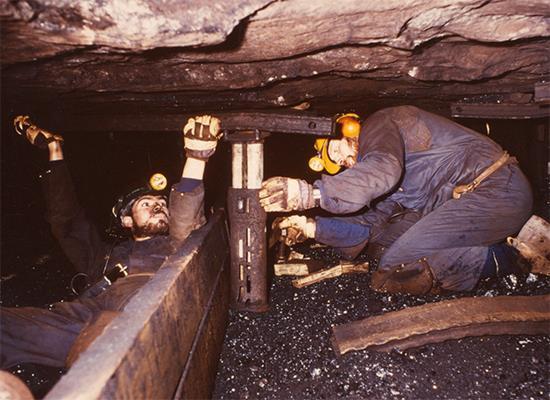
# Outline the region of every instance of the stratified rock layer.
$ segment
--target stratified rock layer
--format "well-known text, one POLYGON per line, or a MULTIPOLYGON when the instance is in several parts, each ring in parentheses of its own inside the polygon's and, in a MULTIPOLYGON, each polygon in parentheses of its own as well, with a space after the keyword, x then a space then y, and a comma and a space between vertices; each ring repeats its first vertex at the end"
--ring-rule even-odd
POLYGON ((121 104, 127 112, 178 112, 197 109, 218 109, 275 108, 293 106, 306 101, 320 110, 334 111, 340 108, 371 109, 386 105, 413 102, 432 109, 466 98, 490 94, 526 103, 531 100, 535 83, 545 81, 550 73, 550 3, 545 1, 473 0, 458 2, 451 0, 422 1, 416 0, 367 1, 245 0, 225 2, 191 0, 186 2, 153 0, 20 1, 0 4, 3 95, 15 104, 31 101, 46 106, 51 98, 78 110, 110 104, 99 112, 109 112, 111 103, 121 104))

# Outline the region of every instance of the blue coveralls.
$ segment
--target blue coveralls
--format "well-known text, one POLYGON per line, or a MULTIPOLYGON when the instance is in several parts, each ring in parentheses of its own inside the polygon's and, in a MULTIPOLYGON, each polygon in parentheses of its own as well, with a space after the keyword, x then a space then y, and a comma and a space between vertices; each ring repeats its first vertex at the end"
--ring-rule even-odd
POLYGON ((492 256, 489 247, 516 233, 532 213, 532 195, 529 183, 515 162, 508 162, 480 184, 473 192, 466 193, 459 199, 452 199, 453 189, 458 185, 471 183, 478 175, 503 155, 503 149, 489 138, 442 117, 411 106, 400 106, 377 111, 364 122, 359 139, 359 152, 356 165, 334 176, 325 175, 313 184, 321 191, 320 207, 335 214, 353 213, 370 206, 366 213, 344 217, 317 217, 315 240, 340 249, 352 258, 369 242, 382 242, 387 248, 380 259, 379 268, 388 268, 401 264, 413 263, 424 257, 438 282, 444 290, 471 290, 477 283, 486 260, 492 256), (411 211, 403 220, 398 229, 387 229, 389 216, 401 208, 411 211))

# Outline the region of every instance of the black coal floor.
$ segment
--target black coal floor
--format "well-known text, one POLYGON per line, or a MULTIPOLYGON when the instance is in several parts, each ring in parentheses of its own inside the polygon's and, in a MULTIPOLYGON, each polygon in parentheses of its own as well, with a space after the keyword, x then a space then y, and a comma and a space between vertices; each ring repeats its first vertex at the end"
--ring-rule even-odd
MULTIPOLYGON (((476 291, 453 296, 414 297, 378 294, 369 289, 370 275, 365 274, 341 277, 301 289, 294 288, 289 277, 274 278, 270 292, 271 311, 264 314, 230 312, 229 323, 214 390, 214 399, 331 399, 335 398, 408 399, 548 399, 550 395, 550 336, 509 336, 470 338, 426 346, 404 352, 381 353, 365 350, 337 357, 330 346, 331 326, 407 307, 462 296, 533 295, 550 293, 550 278, 539 276, 511 276, 482 284, 476 291)), ((60 293, 70 296, 67 286, 71 274, 47 258, 42 257, 29 264, 28 270, 18 270, 14 277, 3 268, 2 306, 38 305, 38 301, 56 302, 60 293), (38 275, 30 280, 21 278, 34 274, 38 275), (50 287, 59 285, 58 290, 51 292, 50 287)), ((43 397, 62 375, 63 369, 26 364, 9 369, 29 386, 37 398, 43 397)), ((337 262, 337 256, 328 248, 309 249, 312 256, 326 261, 328 265, 337 262)))
MULTIPOLYGON (((430 345, 402 352, 381 353, 367 350, 336 356, 330 345, 331 326, 424 303, 465 296, 529 295, 549 293, 550 279, 539 276, 511 276, 484 283, 473 292, 458 295, 420 297, 374 293, 369 287, 370 274, 362 274, 337 278, 300 289, 293 288, 290 277, 274 278, 271 287, 270 311, 263 314, 231 312, 230 319, 214 388, 214 399, 321 399, 344 398, 397 399, 549 399, 549 384, 550 336, 504 336, 468 338, 430 345)), ((332 254, 325 254, 320 256, 331 258, 332 254)), ((319 249, 322 253, 331 250, 319 249)))

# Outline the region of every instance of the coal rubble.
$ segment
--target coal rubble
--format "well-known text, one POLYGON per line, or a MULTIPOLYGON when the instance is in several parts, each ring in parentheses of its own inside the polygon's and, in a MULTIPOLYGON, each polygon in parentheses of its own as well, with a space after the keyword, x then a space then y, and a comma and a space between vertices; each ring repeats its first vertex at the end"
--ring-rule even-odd
MULTIPOLYGON (((481 283, 475 292, 422 297, 376 293, 369 288, 370 274, 356 274, 343 276, 299 289, 292 287, 292 277, 273 277, 270 293, 270 311, 263 314, 231 312, 213 395, 214 399, 330 399, 334 398, 407 399, 547 399, 550 394, 549 385, 550 336, 491 336, 467 338, 429 345, 401 352, 382 353, 371 350, 355 351, 338 357, 331 347, 332 326, 426 303, 467 296, 532 295, 549 293, 550 278, 536 275, 518 276, 513 275, 481 283)), ((314 258, 323 258, 329 266, 338 262, 336 254, 329 248, 302 248, 301 251, 314 258)))
MULTIPOLYGON (((4 307, 21 307, 32 306, 46 308, 50 308, 53 303, 60 301, 69 301, 75 297, 70 284, 74 272, 68 261, 63 255, 58 245, 47 235, 42 235, 40 243, 32 242, 32 249, 17 247, 20 251, 10 258, 6 254, 2 268, 2 274, 0 278, 1 290, 0 304, 4 307), (37 252, 39 256, 32 256, 37 252)), ((60 368, 36 364, 24 363, 8 368, 10 372, 22 380, 31 391, 35 398, 43 398, 67 370, 60 368)))

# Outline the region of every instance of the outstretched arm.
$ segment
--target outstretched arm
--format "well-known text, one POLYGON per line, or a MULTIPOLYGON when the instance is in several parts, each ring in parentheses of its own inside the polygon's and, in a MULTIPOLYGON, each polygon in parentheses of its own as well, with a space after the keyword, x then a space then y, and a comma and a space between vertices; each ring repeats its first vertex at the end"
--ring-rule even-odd
POLYGON ((32 144, 40 148, 47 149, 50 162, 47 169, 40 176, 46 204, 47 211, 46 218, 50 224, 52 232, 66 255, 77 271, 85 273, 95 279, 101 272, 102 259, 105 251, 105 245, 101 240, 93 224, 89 221, 77 200, 72 181, 67 167, 65 163, 61 143, 64 139, 60 136, 42 129, 33 124, 28 117, 19 116, 14 120, 16 132, 25 137, 32 144))
POLYGON ((59 141, 53 141, 48 144, 49 156, 49 161, 57 161, 64 160, 64 156, 63 154, 62 147, 59 141))
POLYGON ((334 176, 324 175, 312 185, 303 180, 284 177, 273 177, 266 180, 262 183, 262 189, 259 194, 261 204, 267 212, 303 210, 319 206, 325 210, 335 214, 344 214, 356 212, 365 206, 369 207, 372 201, 394 190, 402 175, 404 166, 404 145, 399 128, 393 120, 391 113, 383 112, 377 112, 367 120, 363 126, 359 140, 359 154, 356 164, 352 167, 334 176))
POLYGON ((370 207, 371 202, 381 196, 394 190, 401 177, 404 170, 404 162, 405 152, 403 140, 399 128, 395 122, 391 110, 382 110, 369 117, 363 125, 360 138, 360 153, 357 162, 353 167, 333 176, 325 175, 314 183, 315 187, 319 188, 321 196, 320 205, 323 209, 336 214, 343 214, 357 211, 366 206, 370 207))
POLYGON ((206 223, 204 212, 204 190, 203 179, 206 163, 210 156, 214 154, 220 134, 220 122, 217 118, 205 115, 189 119, 184 128, 184 144, 186 157, 181 180, 172 187, 169 204, 170 210, 170 236, 178 242, 185 240, 193 230, 197 229, 206 223))

